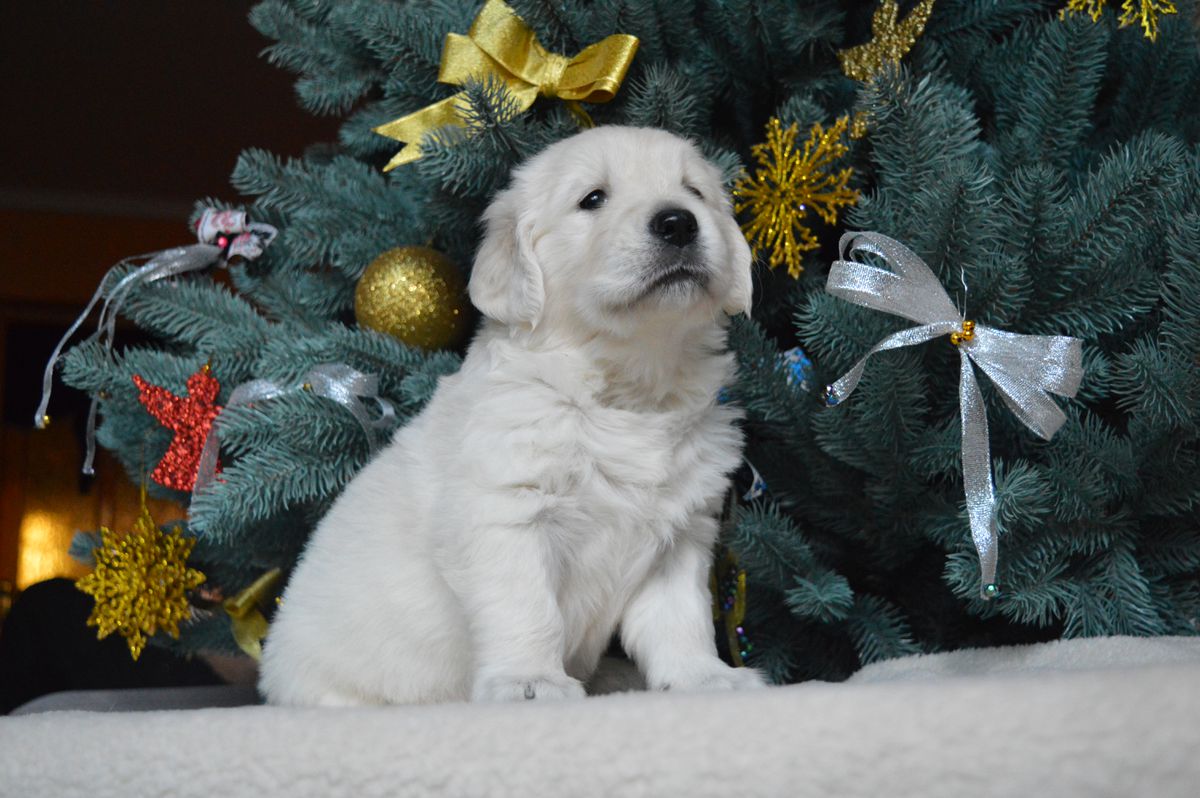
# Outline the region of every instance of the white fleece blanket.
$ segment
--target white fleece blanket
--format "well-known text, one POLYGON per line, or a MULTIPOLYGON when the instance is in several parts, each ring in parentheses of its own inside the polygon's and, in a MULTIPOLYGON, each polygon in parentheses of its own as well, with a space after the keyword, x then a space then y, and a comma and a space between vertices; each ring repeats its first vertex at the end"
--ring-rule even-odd
POLYGON ((230 796, 517 796, 521 798, 609 796, 834 796, 979 798, 983 796, 1140 796, 1164 798, 1200 796, 1200 638, 1108 638, 907 658, 873 665, 845 684, 811 683, 738 694, 623 693, 570 702, 319 710, 260 707, 124 713, 55 712, 0 719, 0 796, 197 796, 223 798, 230 796))

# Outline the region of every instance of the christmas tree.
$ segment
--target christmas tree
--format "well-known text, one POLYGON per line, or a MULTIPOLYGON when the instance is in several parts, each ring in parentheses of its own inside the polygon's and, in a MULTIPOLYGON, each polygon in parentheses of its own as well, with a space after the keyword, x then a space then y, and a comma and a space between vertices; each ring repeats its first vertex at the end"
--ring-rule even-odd
MULTIPOLYGON (((725 171, 759 264, 753 321, 735 320, 731 334, 741 373, 724 398, 746 408, 747 460, 727 527, 720 590, 742 584, 727 653, 781 681, 842 676, 869 661, 915 652, 1086 635, 1195 634, 1200 627, 1200 299, 1200 53, 1191 0, 1107 9, 1103 2, 929 0, 916 4, 778 0, 510 0, 543 51, 567 59, 617 33, 637 36, 636 56, 603 90, 577 95, 562 71, 542 85, 499 66, 456 76, 442 55, 446 34, 488 38, 477 1, 267 0, 253 10, 250 21, 274 42, 267 57, 298 74, 297 99, 313 113, 344 116, 338 140, 294 161, 247 150, 231 176, 250 218, 280 231, 261 256, 162 279, 135 281, 119 309, 158 343, 120 351, 90 338, 64 357, 64 381, 99 398, 98 443, 116 452, 133 479, 141 483, 182 434, 146 411, 133 378, 181 397, 204 366, 220 384, 206 475, 193 495, 189 481, 151 481, 150 490, 188 503, 192 562, 205 573, 210 594, 233 596, 273 569, 290 570, 322 511, 371 455, 374 437, 411 417, 458 362, 456 353, 408 345, 355 319, 355 288, 372 261, 393 248, 429 245, 463 276, 469 272, 484 209, 517 163, 589 123, 661 127, 691 138, 725 171), (903 321, 827 294, 824 279, 845 230, 876 230, 910 247, 972 320, 1014 333, 1081 338, 1086 375, 1075 398, 1060 401, 1068 420, 1049 442, 1027 430, 983 378, 999 538, 998 596, 986 600, 969 527, 960 450, 957 352, 944 339, 876 355, 852 398, 829 408, 820 391, 903 321), (331 365, 379 381, 349 398, 316 384, 331 365)), ((183 647, 234 647, 230 613, 202 608, 181 630, 183 647)), ((459 277, 406 249, 434 283, 459 277)), ((130 266, 109 278, 109 295, 130 266)))

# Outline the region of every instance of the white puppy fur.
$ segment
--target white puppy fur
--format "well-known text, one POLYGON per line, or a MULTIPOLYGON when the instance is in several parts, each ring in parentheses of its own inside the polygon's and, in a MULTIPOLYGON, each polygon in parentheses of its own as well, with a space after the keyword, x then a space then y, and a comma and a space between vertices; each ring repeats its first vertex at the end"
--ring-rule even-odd
POLYGON ((758 672, 725 666, 715 650, 708 577, 722 499, 743 448, 737 410, 715 400, 732 375, 732 357, 726 350, 726 315, 750 311, 751 253, 731 213, 719 173, 689 143, 660 130, 602 126, 554 144, 520 167, 486 212, 486 232, 469 283, 470 298, 486 317, 457 374, 443 378, 426 408, 350 483, 317 528, 291 579, 265 644, 259 687, 272 703, 324 705, 579 697, 615 630, 652 689, 729 689, 761 686, 758 672))

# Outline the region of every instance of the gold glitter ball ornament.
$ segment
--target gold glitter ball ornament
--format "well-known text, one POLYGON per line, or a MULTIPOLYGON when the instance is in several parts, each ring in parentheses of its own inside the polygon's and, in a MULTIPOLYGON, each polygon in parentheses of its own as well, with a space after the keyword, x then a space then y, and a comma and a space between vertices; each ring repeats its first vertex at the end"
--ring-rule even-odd
POLYGON ((175 638, 179 637, 179 623, 192 617, 187 592, 206 581, 203 573, 186 565, 196 539, 183 536, 177 527, 166 534, 159 529, 146 506, 143 494, 141 512, 130 533, 120 534, 106 528, 101 529, 102 545, 94 550, 95 570, 76 583, 77 588, 95 598, 95 606, 86 624, 97 627, 97 638, 102 639, 115 631, 125 638, 133 659, 138 660, 148 637, 163 630, 175 638))
POLYGON ((357 285, 355 293, 355 311, 358 325, 388 334, 408 345, 430 350, 447 348, 458 342, 466 330, 469 314, 463 279, 455 264, 445 255, 429 247, 405 246, 384 251, 368 266, 357 285))

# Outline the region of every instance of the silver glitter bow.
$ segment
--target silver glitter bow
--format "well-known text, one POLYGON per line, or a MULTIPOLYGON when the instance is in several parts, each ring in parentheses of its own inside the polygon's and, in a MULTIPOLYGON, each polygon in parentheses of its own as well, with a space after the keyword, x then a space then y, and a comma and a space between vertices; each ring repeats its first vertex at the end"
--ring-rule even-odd
POLYGON ((826 286, 828 292, 853 303, 917 321, 920 325, 887 336, 873 347, 847 373, 826 389, 826 403, 833 406, 845 400, 855 389, 871 354, 917 344, 948 334, 960 353, 960 378, 959 391, 962 437, 962 469, 971 533, 981 566, 981 595, 985 600, 996 596, 997 535, 987 419, 983 399, 974 375, 973 362, 990 377, 1005 403, 1021 422, 1047 441, 1067 419, 1047 392, 1073 398, 1083 377, 1081 341, 1074 337, 1021 335, 990 328, 964 319, 930 268, 906 246, 877 232, 845 233, 839 243, 841 259, 832 264, 826 286), (847 259, 860 251, 880 256, 894 272, 847 259))
MULTIPOLYGON (((378 396, 378 376, 361 373, 344 363, 319 364, 308 371, 297 386, 285 387, 266 379, 255 379, 242 384, 233 390, 225 404, 225 409, 271 399, 301 390, 308 390, 315 394, 335 401, 351 413, 361 426, 372 451, 377 447, 376 431, 391 426, 396 418, 393 404, 378 396), (373 419, 364 404, 365 399, 374 399, 380 407, 380 415, 373 419)), ((193 495, 208 487, 214 481, 220 445, 215 423, 207 437, 200 457, 193 495)))

